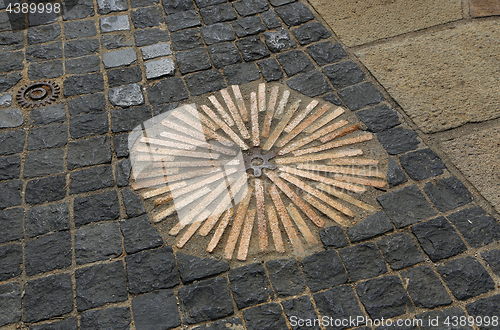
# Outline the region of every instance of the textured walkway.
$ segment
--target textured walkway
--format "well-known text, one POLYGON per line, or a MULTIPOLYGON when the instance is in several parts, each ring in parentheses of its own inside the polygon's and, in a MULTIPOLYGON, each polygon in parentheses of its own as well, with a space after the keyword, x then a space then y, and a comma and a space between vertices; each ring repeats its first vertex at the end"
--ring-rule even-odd
POLYGON ((61 13, 23 15, 6 12, 11 0, 0 0, 0 271, 0 329, 60 330, 93 329, 239 329, 257 330, 304 329, 498 329, 500 320, 500 212, 499 118, 500 93, 499 6, 494 0, 445 0, 394 1, 260 0, 65 0, 61 13), (171 247, 160 225, 152 225, 150 207, 131 188, 128 133, 148 119, 227 87, 277 81, 305 95, 346 109, 346 116, 359 122, 363 130, 374 134, 382 148, 377 154, 387 172, 387 190, 370 189, 377 212, 359 219, 351 229, 328 223, 319 233, 320 251, 300 259, 287 254, 277 259, 257 256, 253 263, 240 264, 215 258, 203 258, 171 247), (14 96, 25 83, 48 78, 61 86, 61 94, 54 104, 30 110, 19 106, 14 96), (382 318, 407 321, 407 325, 388 327, 380 324, 382 318), (320 317, 325 323, 309 325, 320 317))

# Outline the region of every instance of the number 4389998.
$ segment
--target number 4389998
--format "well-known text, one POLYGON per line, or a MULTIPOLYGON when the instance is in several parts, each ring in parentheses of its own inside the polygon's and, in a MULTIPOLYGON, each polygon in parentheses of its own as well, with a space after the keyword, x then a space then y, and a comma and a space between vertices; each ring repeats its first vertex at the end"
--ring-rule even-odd
POLYGON ((46 13, 60 13, 61 9, 61 3, 30 3, 24 2, 22 3, 10 3, 6 9, 7 13, 16 13, 14 14, 22 13, 24 14, 29 13, 33 13, 31 14, 37 13, 41 14, 46 13))

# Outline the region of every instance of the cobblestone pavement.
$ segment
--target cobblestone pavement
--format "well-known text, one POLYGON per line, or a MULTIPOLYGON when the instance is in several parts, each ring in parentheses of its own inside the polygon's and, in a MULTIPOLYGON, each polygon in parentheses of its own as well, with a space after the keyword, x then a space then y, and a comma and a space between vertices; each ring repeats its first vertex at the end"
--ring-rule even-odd
POLYGON ((500 228, 498 215, 452 164, 442 160, 441 151, 435 149, 352 53, 341 44, 317 12, 306 1, 280 0, 125 0, 65 0, 60 14, 10 14, 5 11, 11 0, 0 0, 0 217, 0 329, 62 330, 87 329, 246 329, 250 330, 309 329, 497 329, 500 315, 500 228), (390 188, 376 199, 382 209, 349 229, 333 225, 319 232, 325 250, 297 260, 293 257, 240 266, 175 252, 164 241, 150 221, 140 198, 129 188, 131 164, 128 158, 128 133, 141 122, 172 109, 188 98, 253 81, 279 81, 310 97, 317 97, 355 112, 366 130, 374 133, 390 158, 387 175, 390 188), (54 104, 30 110, 18 107, 14 95, 25 82, 49 78, 61 86, 62 94, 54 104), (423 325, 395 327, 360 323, 299 325, 298 319, 313 319, 325 316, 337 320, 361 317, 423 320, 423 325), (489 325, 459 323, 467 316, 490 318, 489 325))

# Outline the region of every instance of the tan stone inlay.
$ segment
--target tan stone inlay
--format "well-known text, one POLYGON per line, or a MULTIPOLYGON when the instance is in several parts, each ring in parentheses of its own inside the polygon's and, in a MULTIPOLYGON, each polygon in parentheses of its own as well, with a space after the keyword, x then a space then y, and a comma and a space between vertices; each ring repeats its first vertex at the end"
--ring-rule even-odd
POLYGON ((276 126, 270 135, 263 147, 264 150, 270 150, 283 131, 285 127, 292 117, 300 105, 301 101, 302 100, 296 100, 290 107, 286 113, 276 126))
MULTIPOLYGON (((234 122, 232 119, 222 106, 214 95, 212 95, 208 97, 208 98, 214 106, 218 112, 221 116, 228 126, 234 126, 234 122)), ((216 122, 219 126, 220 126, 220 124, 216 122)))
POLYGON ((496 0, 469 0, 470 15, 473 17, 483 17, 487 16, 500 15, 500 1, 496 0))
POLYGON ((257 97, 256 93, 252 92, 250 96, 251 100, 251 116, 250 114, 252 129, 251 127, 252 135, 252 142, 254 147, 256 147, 260 146, 260 136, 259 125, 258 110, 257 97))
POLYGON ((311 134, 315 132, 322 127, 338 117, 344 113, 345 111, 342 107, 337 107, 334 111, 328 114, 322 118, 316 121, 311 125, 307 127, 304 131, 307 133, 311 134))
POLYGON ((306 107, 306 108, 299 113, 285 128, 284 130, 286 133, 290 133, 296 126, 300 124, 300 123, 316 106, 319 102, 315 100, 312 100, 306 107))
POLYGON ((265 112, 266 110, 266 87, 265 83, 260 83, 258 87, 258 104, 259 112, 265 112))
POLYGON ((228 136, 244 150, 248 150, 248 147, 242 139, 223 121, 208 107, 203 105, 201 107, 204 112, 225 132, 228 136))
POLYGON ((274 116, 276 119, 280 119, 283 114, 290 95, 290 91, 289 90, 285 90, 283 93, 282 97, 278 106, 274 114, 274 116))
POLYGON ((206 251, 210 253, 215 249, 219 242, 225 230, 231 219, 234 214, 233 208, 229 208, 225 213, 222 219, 217 227, 215 232, 210 242, 207 247, 206 251))
POLYGON ((237 259, 244 262, 247 258, 250 241, 253 227, 255 219, 256 211, 255 209, 250 209, 247 213, 240 241, 240 243, 237 255, 237 259))
POLYGON ((357 137, 350 138, 342 140, 337 141, 333 141, 329 143, 324 144, 320 146, 304 149, 293 151, 293 156, 298 156, 311 153, 315 153, 340 147, 368 141, 373 139, 373 134, 365 134, 357 137))
MULTIPOLYGON (((281 234, 281 231, 279 227, 278 220, 275 208, 271 204, 266 206, 266 210, 272 235, 275 248, 277 252, 283 253, 286 251, 285 250, 281 234)), ((269 191, 269 195, 273 192, 269 191)))
POLYGON ((308 194, 304 194, 304 200, 310 204, 318 210, 340 225, 347 226, 349 226, 350 222, 343 218, 338 214, 337 214, 335 210, 324 204, 318 200, 314 197, 308 194))
POLYGON ((276 104, 279 92, 279 86, 274 86, 271 92, 271 94, 263 126, 262 133, 261 132, 262 137, 268 137, 270 132, 270 128, 274 114, 276 104))
POLYGON ((245 196, 238 206, 237 212, 232 224, 231 229, 228 240, 225 247, 224 254, 226 259, 231 259, 238 240, 243 223, 252 195, 252 189, 248 189, 245 196))
POLYGON ((233 118, 236 125, 244 139, 250 139, 250 135, 244 123, 243 122, 241 117, 230 95, 227 90, 228 89, 224 89, 220 91, 227 106, 233 118))
POLYGON ((265 202, 264 185, 262 180, 255 178, 254 182, 255 186, 255 192, 257 211, 258 225, 259 247, 261 252, 265 251, 268 246, 267 221, 265 211, 265 202))
POLYGON ((340 199, 356 206, 365 210, 372 212, 376 210, 376 208, 353 197, 347 194, 341 192, 336 189, 335 188, 322 183, 321 183, 317 185, 317 188, 322 190, 340 199))
POLYGON ((241 114, 242 120, 246 123, 249 119, 248 112, 239 87, 238 85, 232 85, 233 92, 235 96, 236 102, 241 114))
POLYGON ((318 243, 302 217, 295 206, 291 203, 287 206, 287 210, 289 214, 299 230, 302 234, 307 242, 310 244, 316 244, 318 243))

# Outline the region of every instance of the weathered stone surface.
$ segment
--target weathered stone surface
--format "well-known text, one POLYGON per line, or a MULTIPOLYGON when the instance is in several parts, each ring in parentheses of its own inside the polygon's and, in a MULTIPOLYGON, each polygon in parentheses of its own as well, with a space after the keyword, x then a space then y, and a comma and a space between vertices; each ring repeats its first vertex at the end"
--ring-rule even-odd
MULTIPOLYGON (((28 44, 32 44, 41 43, 52 41, 58 38, 61 34, 61 26, 58 24, 51 24, 51 25, 32 27, 28 28, 27 37, 28 44)), ((70 29, 71 31, 71 26, 70 29)))
POLYGON ((495 289, 495 283, 482 265, 474 258, 469 256, 464 258, 456 259, 446 262, 444 265, 438 266, 438 271, 452 293, 457 299, 462 300, 477 296, 481 294, 486 293, 495 289))
MULTIPOLYGON (((500 88, 498 75, 494 73, 498 67, 497 57, 490 54, 498 54, 491 44, 499 37, 499 23, 495 21, 483 22, 478 21, 455 28, 446 29, 434 34, 427 34, 396 43, 391 43, 356 52, 359 58, 417 125, 426 133, 432 133, 457 127, 469 122, 479 122, 500 117, 496 110, 500 104, 498 92, 500 88), (456 49, 461 49, 460 55, 456 54, 456 49), (479 67, 473 63, 483 62, 479 67)), ((449 1, 434 1, 445 5, 449 1)), ((452 0, 458 5, 460 1, 452 0)))
MULTIPOLYGON (((466 316, 463 310, 459 307, 452 307, 447 309, 439 310, 434 310, 419 314, 415 315, 418 319, 427 320, 437 320, 431 324, 427 321, 428 322, 423 322, 419 329, 423 330, 444 329, 449 328, 454 323, 445 324, 447 319, 453 321, 455 318, 459 320, 461 319, 459 318, 466 319, 466 316)), ((467 326, 461 326, 455 329, 459 330, 471 330, 474 328, 467 326)), ((413 330, 412 328, 408 330, 413 330)))
POLYGON ((200 20, 197 14, 194 10, 183 11, 179 12, 169 15, 164 19, 166 23, 170 32, 173 32, 187 28, 192 27, 200 26, 201 24, 200 20))
POLYGON ((71 318, 63 320, 49 323, 42 324, 30 327, 30 330, 78 330, 78 321, 76 317, 71 318))
MULTIPOLYGON (((22 271, 23 255, 22 248, 21 244, 8 244, 0 247, 0 281, 4 281, 15 277, 21 275, 22 271)), ((0 320, 3 318, 0 316, 0 320)))
POLYGON ((137 55, 136 51, 132 48, 123 48, 125 49, 120 49, 103 54, 103 63, 105 68, 110 68, 127 65, 131 64, 137 60, 137 55))
POLYGON ((287 85, 291 88, 300 92, 310 97, 314 97, 320 95, 333 91, 327 80, 323 74, 316 70, 311 71, 292 78, 287 81, 287 85))
POLYGON ((64 54, 66 58, 80 57, 81 56, 90 55, 99 52, 99 40, 94 38, 92 39, 84 39, 70 40, 65 43, 64 54))
POLYGON ((266 25, 268 29, 272 29, 277 28, 282 26, 280 21, 273 9, 267 11, 260 14, 260 16, 263 21, 266 25))
POLYGON ((135 297, 132 301, 132 308, 134 315, 135 324, 137 329, 152 329, 165 330, 174 328, 180 325, 181 323, 179 312, 174 293, 170 290, 161 290, 135 297))
MULTIPOLYGON (((70 117, 70 133, 72 138, 75 139, 95 135, 99 135, 104 134, 108 132, 109 126, 108 114, 105 112, 99 112, 95 113, 85 113, 78 115, 70 117)), ((64 131, 66 138, 67 136, 66 130, 64 131)), ((67 143, 65 140, 63 145, 67 143)))
MULTIPOLYGON (((359 316, 364 315, 360 308, 353 289, 347 285, 337 287, 329 290, 314 294, 314 298, 318 310, 321 315, 328 315, 328 318, 339 319, 349 319, 349 317, 359 316)), ((344 326, 345 327, 337 327, 337 329, 345 329, 348 327, 344 326)))
POLYGON ((363 110, 357 111, 356 114, 361 121, 367 126, 368 130, 375 133, 389 129, 399 124, 399 118, 397 112, 386 105, 384 104, 363 110))
POLYGON ((349 243, 346 234, 340 226, 332 226, 320 230, 319 234, 322 242, 327 247, 339 248, 347 246, 349 243))
POLYGON ((304 291, 305 289, 305 285, 303 277, 295 259, 278 259, 266 262, 266 266, 268 270, 270 279, 276 294, 280 297, 284 297, 296 295, 304 291))
POLYGON ((2 231, 2 236, 0 236, 0 243, 3 243, 19 239, 23 237, 23 227, 24 210, 21 208, 11 208, 13 209, 4 210, 0 211, 0 228, 2 231))
POLYGON ((452 300, 437 275, 429 265, 416 267, 401 273, 403 280, 407 280, 407 289, 411 298, 417 307, 434 308, 443 305, 447 305, 451 304, 452 300))
POLYGON ((321 23, 317 22, 310 22, 292 30, 295 37, 301 45, 306 45, 320 40, 330 38, 331 34, 321 23))
POLYGON ((128 15, 124 15, 120 16, 116 16, 106 17, 100 19, 100 24, 101 32, 103 33, 117 31, 123 31, 130 30, 130 23, 128 15))
POLYGON ((62 2, 62 9, 61 9, 63 20, 72 20, 85 18, 89 16, 94 16, 94 6, 93 1, 89 0, 76 0, 78 1, 66 2, 62 2))
POLYGON ((467 250, 467 248, 464 243, 449 222, 443 217, 439 217, 428 221, 412 226, 412 231, 419 241, 424 251, 428 254, 432 261, 436 262, 442 259, 457 255, 467 250))
POLYGON ((160 81, 156 84, 148 88, 148 94, 149 100, 151 104, 157 104, 173 102, 182 100, 188 97, 187 91, 181 78, 176 77, 174 78, 166 78, 160 81))
POLYGON ((320 330, 319 325, 298 325, 298 319, 307 320, 314 320, 318 318, 310 299, 308 296, 303 296, 298 298, 282 301, 282 305, 286 315, 288 318, 293 330, 309 329, 310 330, 320 330))
POLYGON ((126 157, 129 155, 128 144, 128 134, 124 133, 126 134, 117 134, 113 139, 113 145, 114 151, 117 157, 126 157))
POLYGON ((110 50, 113 49, 117 49, 123 47, 129 47, 134 46, 134 39, 131 35, 125 34, 106 34, 101 36, 101 43, 103 47, 110 50))
POLYGON ((126 278, 123 263, 122 261, 117 261, 109 264, 101 264, 89 267, 78 269, 75 272, 76 286, 76 295, 77 311, 82 311, 93 308, 102 306, 108 303, 119 302, 128 299, 126 278))
POLYGON ((481 256, 487 263, 491 268, 496 275, 500 275, 500 250, 498 249, 496 250, 492 250, 481 253, 481 256))
POLYGON ((23 299, 23 322, 35 322, 66 314, 73 310, 73 295, 71 278, 71 274, 60 274, 29 281, 25 284, 23 289, 25 292, 23 299))
POLYGON ((110 259, 121 255, 123 250, 122 245, 122 240, 118 224, 116 223, 104 223, 94 226, 89 226, 78 229, 75 232, 75 255, 76 263, 80 265, 106 259, 110 259))
MULTIPOLYGON (((486 316, 490 316, 490 326, 491 324, 491 318, 497 315, 499 309, 500 311, 500 296, 498 294, 487 298, 483 298, 476 301, 472 303, 465 305, 469 315, 475 317, 482 316, 484 321, 486 316)), ((497 325, 493 325, 488 327, 483 326, 481 329, 493 330, 497 325)))
POLYGON ((12 108, 14 109, 10 109, 0 110, 0 128, 11 128, 21 126, 24 122, 23 114, 22 114, 21 110, 17 108, 12 108))
POLYGON ((446 165, 442 161, 432 150, 428 149, 422 149, 400 156, 400 162, 403 168, 408 174, 411 178, 418 181, 442 174, 444 169, 446 169, 446 165))
POLYGON ((49 149, 47 150, 41 150, 29 152, 26 155, 24 162, 24 167, 23 176, 28 178, 31 177, 44 176, 44 175, 64 173, 64 149, 49 149))
POLYGON ((336 89, 339 89, 362 82, 365 78, 365 74, 361 70, 358 65, 351 61, 342 61, 342 62, 325 67, 322 71, 336 89))
MULTIPOLYGON (((62 58, 63 52, 62 42, 60 41, 42 45, 38 45, 30 46, 26 48, 26 58, 28 61, 49 60, 55 59, 62 58)), ((16 62, 8 62, 1 64, 4 65, 14 65, 16 62)), ((22 60, 22 54, 18 54, 19 55, 22 60)), ((2 71, 1 68, 0 66, 0 71, 2 71)))
POLYGON ((366 107, 372 105, 374 105, 384 100, 384 98, 380 91, 370 82, 365 82, 360 84, 348 87, 341 90, 338 93, 341 98, 348 107, 352 110, 358 110, 366 107))
POLYGON ((65 268, 70 266, 72 262, 71 243, 71 235, 69 231, 62 231, 35 238, 35 239, 27 242, 25 248, 25 262, 26 274, 30 276, 40 273, 65 268))
POLYGON ((493 0, 473 0, 469 2, 469 11, 471 16, 474 17, 483 17, 487 16, 500 15, 500 4, 493 0))
POLYGON ((408 267, 421 262, 424 261, 424 257, 413 237, 406 233, 396 233, 382 238, 376 242, 383 254, 386 260, 389 264, 391 268, 397 270, 408 267))
POLYGON ((127 85, 116 87, 109 90, 108 95, 109 100, 112 104, 116 106, 127 107, 144 104, 144 94, 143 96, 141 85, 136 83, 127 85))
POLYGON ((225 262, 217 260, 206 258, 202 258, 180 253, 176 253, 177 260, 177 264, 179 268, 179 272, 182 280, 185 283, 191 282, 222 273, 229 270, 229 264, 225 262))
POLYGON ((25 132, 22 130, 12 131, 4 132, 0 133, 0 155, 8 155, 22 152, 24 146, 25 132))
POLYGON ((342 105, 342 101, 340 100, 336 94, 337 93, 330 93, 323 96, 322 99, 335 105, 340 106, 342 105))
POLYGON ((237 14, 230 3, 224 3, 216 5, 200 9, 199 13, 202 17, 204 22, 206 25, 233 20, 237 18, 237 14))
POLYGON ((213 63, 216 68, 221 68, 225 66, 243 62, 240 54, 236 48, 233 43, 219 43, 221 44, 216 44, 208 47, 208 51, 211 59, 213 63))
POLYGON ((111 187, 114 183, 112 169, 110 165, 100 165, 102 166, 93 167, 77 171, 71 172, 70 177, 70 182, 69 186, 70 194, 82 193, 102 189, 107 187, 111 187))
POLYGON ((153 29, 136 30, 134 33, 136 47, 141 47, 155 44, 159 42, 165 42, 169 41, 169 37, 167 31, 156 28, 151 28, 153 29))
POLYGON ((283 28, 276 31, 264 33, 265 41, 267 46, 271 52, 276 53, 295 47, 295 43, 291 37, 286 29, 283 28))
POLYGON ((262 303, 267 302, 272 295, 272 291, 264 267, 259 263, 252 264, 232 269, 229 273, 229 277, 230 285, 233 297, 239 309, 241 309, 262 303))
MULTIPOLYGON (((54 61, 49 61, 30 63, 28 70, 28 77, 32 80, 37 80, 55 78, 63 75, 63 65, 61 60, 56 60, 54 61)), ((86 68, 81 67, 77 68, 68 65, 66 68, 66 73, 82 73, 94 71, 98 71, 98 68, 93 70, 86 68)), ((79 61, 86 64, 88 66, 91 64, 81 60, 79 61)), ((69 62, 72 64, 73 60, 69 62)))
POLYGON ((97 10, 100 15, 104 15, 108 14, 112 12, 118 12, 128 10, 128 5, 127 1, 123 0, 98 0, 97 3, 97 10))
POLYGON ((249 37, 236 41, 236 45, 242 54, 243 58, 246 62, 251 61, 257 60, 263 58, 268 57, 270 54, 268 50, 262 41, 256 37, 249 37))
POLYGON ((262 75, 267 82, 272 81, 278 80, 283 77, 283 72, 280 66, 277 61, 273 58, 269 58, 258 62, 257 63, 262 74, 262 75))
POLYGON ((158 78, 164 76, 170 76, 174 75, 175 71, 175 64, 172 58, 160 58, 162 59, 152 60, 145 62, 146 76, 147 79, 151 79, 158 78))
POLYGON ((234 311, 230 294, 228 282, 226 278, 216 278, 208 280, 200 281, 196 283, 181 287, 178 292, 179 300, 181 304, 181 309, 185 316, 185 320, 188 324, 192 324, 210 320, 214 320, 226 316, 232 315, 234 311))
POLYGON ((379 250, 373 242, 369 242, 340 249, 339 253, 350 277, 351 281, 356 281, 371 278, 386 273, 387 269, 385 262, 379 250))
POLYGON ((280 18, 284 21, 286 25, 291 26, 296 26, 314 19, 314 15, 305 5, 301 3, 296 2, 275 8, 275 10, 280 18))
POLYGON ((152 7, 140 8, 136 10, 131 11, 130 16, 135 28, 140 29, 159 26, 161 24, 163 24, 163 12, 158 6, 152 7))
POLYGON ((0 327, 12 323, 21 321, 21 287, 16 283, 10 283, 0 286, 0 327))
MULTIPOLYGON (((24 68, 23 59, 23 54, 22 50, 17 52, 9 52, 2 55, 4 55, 3 60, 0 64, 0 72, 7 72, 12 71, 21 70, 24 68)), ((37 46, 27 47, 27 56, 31 54, 34 49, 38 47, 37 46)))
MULTIPOLYGON (((65 61, 65 69, 67 74, 78 74, 94 72, 100 71, 100 58, 96 55, 92 55, 94 56, 89 56, 78 58, 73 59, 69 59, 65 61)), ((47 75, 43 75, 47 78, 51 78, 47 75)), ((61 72, 59 75, 62 75, 62 69, 61 72)), ((57 61, 51 61, 54 62, 59 62, 57 61)))
POLYGON ((408 181, 408 180, 404 172, 399 166, 394 159, 390 158, 389 161, 388 166, 388 170, 386 175, 389 186, 389 187, 393 187, 401 184, 408 181))
POLYGON ((46 202, 50 202, 59 200, 64 198, 66 194, 66 175, 57 175, 28 181, 25 192, 25 199, 26 203, 33 205, 40 204, 46 202))
MULTIPOLYGON (((188 29, 172 33, 171 37, 173 49, 177 51, 185 50, 204 46, 203 41, 201 35, 200 28, 191 28, 193 29, 188 29)), ((203 32, 204 30, 215 25, 210 25, 212 26, 207 26, 203 27, 203 32)))
POLYGON ((95 23, 93 20, 86 20, 84 21, 73 21, 64 23, 64 32, 66 39, 74 39, 79 38, 92 37, 97 34, 95 23))
POLYGON ((385 318, 394 317, 406 313, 408 308, 411 312, 413 305, 398 276, 392 276, 386 276, 366 281, 357 285, 357 292, 359 297, 369 315, 372 319, 384 317, 385 318))
POLYGON ((111 163, 111 145, 109 137, 102 136, 100 137, 96 137, 85 140, 81 140, 69 143, 68 148, 67 165, 70 170, 77 168, 107 163, 111 163))
POLYGON ((246 17, 236 20, 232 24, 234 31, 238 37, 245 37, 250 35, 254 35, 265 31, 266 27, 262 21, 259 16, 250 16, 246 17))
POLYGON ((314 292, 326 289, 346 283, 348 279, 347 273, 338 254, 335 250, 328 250, 313 254, 305 258, 301 262, 303 269, 304 275, 308 287, 314 292))
POLYGON ((276 303, 270 303, 250 308, 245 310, 243 313, 246 325, 246 329, 251 330, 266 330, 279 329, 279 330, 288 328, 286 322, 282 309, 280 305, 276 303))
POLYGON ((159 43, 154 45, 146 46, 141 48, 142 58, 145 60, 151 59, 159 57, 171 55, 172 54, 172 50, 170 48, 170 44, 166 43, 159 43))
POLYGON ((193 328, 193 330, 226 330, 229 328, 227 327, 232 328, 236 330, 240 330, 243 329, 243 321, 238 317, 232 317, 228 318, 213 322, 209 323, 193 328))
POLYGON ((99 92, 104 90, 104 82, 103 77, 101 73, 92 73, 94 74, 82 75, 78 75, 70 76, 65 79, 63 84, 64 86, 63 92, 64 96, 71 96, 84 94, 95 93, 99 92))
POLYGON ((229 23, 215 23, 217 24, 208 25, 201 27, 201 31, 204 40, 207 45, 210 45, 226 41, 230 41, 235 40, 235 34, 229 23))
POLYGON ((469 203, 473 200, 466 187, 455 177, 449 177, 433 182, 428 182, 424 187, 425 192, 439 211, 444 212, 451 210, 469 203))
POLYGON ((124 237, 124 246, 127 253, 130 254, 144 250, 160 246, 163 244, 163 240, 156 230, 151 224, 146 214, 136 218, 128 219, 120 221, 121 230, 124 237))
POLYGON ((124 204, 126 213, 129 218, 131 218, 139 216, 145 213, 146 212, 141 200, 139 196, 135 193, 130 190, 130 189, 127 188, 121 191, 121 192, 123 204, 124 204))
POLYGON ((164 8, 165 14, 169 15, 180 12, 195 9, 195 6, 193 1, 189 0, 166 0, 161 2, 164 8))
POLYGON ((129 181, 132 167, 129 159, 124 159, 116 163, 115 168, 115 172, 117 184, 118 187, 124 187, 129 185, 129 181))
POLYGON ((243 63, 239 64, 236 64, 224 67, 224 76, 226 77, 228 84, 232 85, 241 84, 260 79, 260 74, 258 69, 255 63, 243 63))
POLYGON ((27 149, 30 150, 43 149, 48 148, 61 147, 67 144, 68 139, 67 124, 55 124, 31 129, 29 132, 27 149))
MULTIPOLYGON (((195 96, 203 94, 210 92, 214 92, 222 89, 226 87, 226 84, 222 75, 218 70, 209 70, 190 75, 184 78, 187 86, 191 94, 195 96)), ((151 101, 151 95, 150 98, 151 101)))
POLYGON ((500 180, 498 180, 500 173, 500 169, 498 166, 498 159, 500 159, 500 148, 498 148, 498 142, 500 139, 500 129, 494 127, 456 138, 442 143, 442 149, 450 158, 453 163, 465 176, 494 207, 500 213, 500 180))
POLYGON ((128 284, 129 292, 133 294, 145 293, 160 289, 164 289, 174 287, 180 283, 175 258, 171 248, 169 247, 165 247, 158 249, 145 251, 126 257, 128 284))
POLYGON ((234 2, 233 6, 238 12, 241 16, 248 16, 263 12, 269 9, 269 4, 264 0, 239 0, 241 1, 234 2))
POLYGON ((377 236, 385 233, 389 231, 393 230, 393 226, 391 222, 387 216, 383 211, 380 211, 370 216, 361 222, 347 229, 346 233, 347 233, 351 242, 356 242, 377 236))
POLYGON ((225 0, 195 0, 196 4, 198 7, 199 8, 203 8, 205 7, 214 5, 219 4, 225 2, 225 0))
POLYGON ((194 72, 211 68, 211 63, 207 53, 204 48, 197 48, 190 50, 176 53, 176 58, 177 64, 181 73, 184 74, 194 72))
POLYGON ((377 137, 379 141, 389 154, 394 155, 417 149, 420 142, 417 134, 413 130, 404 128, 400 126, 386 130, 377 133, 377 137))
POLYGON ((115 307, 99 310, 94 310, 85 312, 81 314, 81 330, 103 330, 107 328, 110 328, 118 330, 128 330, 131 322, 131 315, 129 307, 115 307))
POLYGON ((12 103, 12 95, 10 94, 4 94, 0 96, 0 107, 10 107, 12 103))
POLYGON ((481 247, 500 240, 500 226, 497 220, 491 216, 488 215, 484 210, 479 207, 473 207, 455 213, 448 216, 447 217, 457 228, 462 235, 469 244, 474 247, 481 247))
POLYGON ((23 75, 19 72, 16 72, 7 74, 3 75, 0 75, 0 92, 4 92, 8 90, 15 85, 21 80, 22 76, 23 75))
POLYGON ((313 70, 314 70, 314 66, 310 59, 302 52, 298 50, 293 50, 276 56, 281 65, 284 69, 288 77, 291 77, 299 73, 307 72, 313 70))
POLYGON ((117 219, 120 215, 120 206, 118 200, 118 196, 116 191, 103 192, 104 193, 81 197, 75 197, 73 204, 74 216, 74 222, 77 227, 94 222, 113 220, 117 219))
POLYGON ((15 156, 4 157, 0 157, 0 180, 17 179, 18 179, 20 174, 20 170, 21 160, 19 155, 15 155, 15 156))
POLYGON ((462 18, 462 9, 460 1, 455 0, 437 1, 439 0, 425 1, 419 0, 409 4, 403 1, 385 2, 381 0, 374 0, 361 4, 357 4, 344 0, 332 7, 328 0, 312 0, 311 3, 316 10, 321 13, 325 20, 345 44, 349 47, 426 28, 462 18))
POLYGON ((69 230, 69 212, 67 202, 60 203, 43 206, 33 207, 26 211, 25 224, 24 224, 27 237, 33 237, 53 231, 69 230))
POLYGON ((14 180, 10 181, 5 181, 0 183, 0 189, 2 189, 2 200, 0 200, 0 210, 8 207, 20 205, 22 201, 21 192, 22 186, 22 182, 18 180, 14 180))
POLYGON ((384 209, 385 213, 389 216, 397 228, 401 228, 428 218, 435 216, 436 212, 432 208, 416 185, 412 185, 377 197, 377 199, 384 209))

